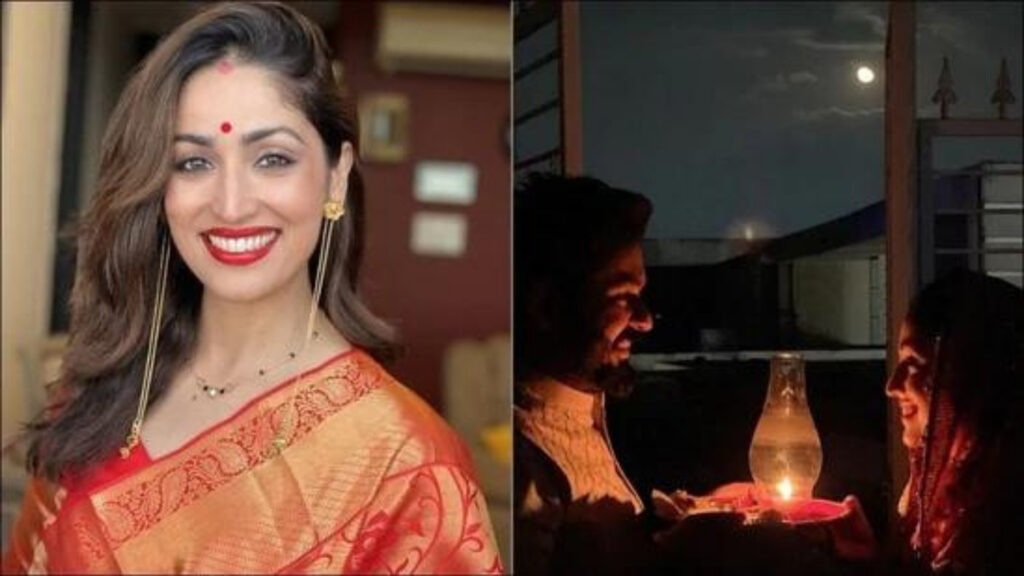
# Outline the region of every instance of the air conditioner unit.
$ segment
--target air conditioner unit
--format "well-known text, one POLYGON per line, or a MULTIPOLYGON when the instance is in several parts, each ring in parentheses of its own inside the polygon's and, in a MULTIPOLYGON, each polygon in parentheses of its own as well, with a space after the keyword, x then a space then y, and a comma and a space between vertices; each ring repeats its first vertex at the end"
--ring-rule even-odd
POLYGON ((507 5, 454 4, 397 2, 378 5, 377 63, 384 70, 395 72, 417 72, 505 79, 509 78, 512 46, 510 12, 507 5))

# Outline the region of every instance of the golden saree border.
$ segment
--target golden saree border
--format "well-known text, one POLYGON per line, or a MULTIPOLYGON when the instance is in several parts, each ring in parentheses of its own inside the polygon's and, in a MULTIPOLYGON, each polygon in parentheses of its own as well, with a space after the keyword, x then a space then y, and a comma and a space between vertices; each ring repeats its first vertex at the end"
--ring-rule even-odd
POLYGON ((421 398, 397 382, 366 354, 356 350, 304 375, 293 385, 282 385, 184 447, 128 477, 93 491, 81 506, 83 514, 95 510, 95 519, 88 526, 104 547, 109 566, 119 571, 225 573, 377 571, 386 570, 476 573, 502 570, 485 504, 472 475, 472 462, 460 440, 421 398), (285 449, 273 458, 266 456, 275 429, 289 409, 293 392, 296 397, 285 449))
POLYGON ((275 433, 284 421, 292 425, 283 428, 286 441, 285 450, 308 433, 327 417, 375 389, 386 375, 382 368, 362 351, 353 350, 312 370, 289 380, 243 407, 233 416, 191 441, 182 448, 155 461, 146 469, 93 492, 90 498, 104 525, 105 535, 115 549, 131 539, 137 537, 168 516, 211 493, 248 471, 273 458, 269 451, 275 433), (293 409, 294 413, 285 419, 285 412, 293 409))

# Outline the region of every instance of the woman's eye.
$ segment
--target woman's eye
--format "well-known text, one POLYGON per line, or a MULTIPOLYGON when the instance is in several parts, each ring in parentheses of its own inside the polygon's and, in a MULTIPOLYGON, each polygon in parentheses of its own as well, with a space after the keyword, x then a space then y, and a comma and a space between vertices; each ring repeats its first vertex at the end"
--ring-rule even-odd
POLYGON ((284 167, 292 164, 294 162, 289 158, 280 154, 268 154, 263 156, 258 160, 257 165, 262 168, 271 168, 284 167))
POLYGON ((927 365, 919 361, 914 360, 907 362, 907 375, 917 375, 925 373, 927 370, 927 365))
POLYGON ((180 161, 175 164, 175 170, 181 172, 190 173, 208 169, 212 166, 210 164, 206 159, 198 157, 191 157, 180 161))

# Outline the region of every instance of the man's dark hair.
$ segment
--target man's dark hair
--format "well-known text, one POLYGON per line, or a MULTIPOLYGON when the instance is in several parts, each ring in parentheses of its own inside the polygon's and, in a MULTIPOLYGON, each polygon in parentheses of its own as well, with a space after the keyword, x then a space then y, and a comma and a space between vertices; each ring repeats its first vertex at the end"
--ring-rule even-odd
POLYGON ((567 177, 546 173, 531 174, 516 191, 514 198, 514 336, 515 378, 521 380, 536 370, 549 372, 568 368, 585 354, 587 334, 581 332, 588 323, 582 308, 583 295, 591 278, 619 252, 642 241, 652 209, 650 201, 638 193, 612 187, 596 179, 587 177, 567 177))

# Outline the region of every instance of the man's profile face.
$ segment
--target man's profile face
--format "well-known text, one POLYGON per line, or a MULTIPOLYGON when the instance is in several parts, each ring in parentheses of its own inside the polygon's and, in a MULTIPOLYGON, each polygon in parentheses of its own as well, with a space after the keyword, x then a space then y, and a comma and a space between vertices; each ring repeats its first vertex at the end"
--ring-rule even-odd
POLYGON ((593 280, 587 290, 586 307, 588 319, 593 319, 590 329, 590 340, 587 351, 586 366, 587 372, 594 373, 603 369, 615 369, 626 365, 634 340, 651 329, 653 325, 652 317, 641 299, 641 294, 646 282, 646 276, 641 248, 638 242, 618 252, 593 276, 593 280))

